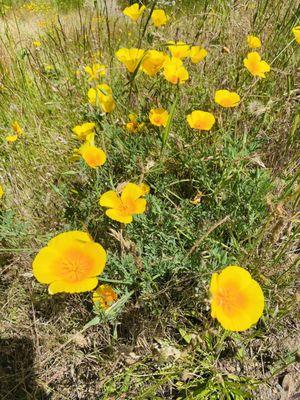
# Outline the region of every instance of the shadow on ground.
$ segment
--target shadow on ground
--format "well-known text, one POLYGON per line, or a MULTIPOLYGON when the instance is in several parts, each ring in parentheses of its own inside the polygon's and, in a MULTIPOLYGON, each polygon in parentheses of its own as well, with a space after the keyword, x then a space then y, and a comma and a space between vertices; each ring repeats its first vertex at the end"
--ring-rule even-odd
POLYGON ((33 343, 27 336, 22 338, 16 338, 0 339, 0 396, 1 400, 45 400, 49 398, 46 394, 37 384, 35 380, 34 365, 34 350, 33 343))

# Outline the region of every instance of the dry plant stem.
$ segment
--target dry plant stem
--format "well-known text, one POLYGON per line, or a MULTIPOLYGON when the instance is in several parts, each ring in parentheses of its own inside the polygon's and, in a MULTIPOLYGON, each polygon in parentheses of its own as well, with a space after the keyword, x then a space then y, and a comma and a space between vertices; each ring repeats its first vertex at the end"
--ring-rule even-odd
POLYGON ((205 239, 218 227, 228 221, 230 217, 228 214, 226 217, 219 221, 210 228, 209 229, 206 233, 197 239, 195 243, 189 251, 186 256, 186 258, 187 258, 192 255, 202 242, 205 239))

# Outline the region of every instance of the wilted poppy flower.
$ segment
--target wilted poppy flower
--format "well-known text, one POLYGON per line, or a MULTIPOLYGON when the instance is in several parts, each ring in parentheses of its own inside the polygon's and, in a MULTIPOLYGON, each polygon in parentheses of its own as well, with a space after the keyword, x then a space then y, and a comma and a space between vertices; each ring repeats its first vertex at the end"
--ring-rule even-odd
POLYGON ((240 100, 240 96, 235 92, 231 92, 227 90, 217 90, 215 93, 214 99, 216 103, 226 108, 235 107, 239 104, 240 100))
POLYGON ((219 321, 223 328, 232 331, 243 331, 249 328, 258 321, 262 315, 264 307, 264 296, 260 285, 253 279, 248 271, 238 266, 229 266, 219 273, 213 273, 210 286, 210 291, 212 296, 211 301, 211 315, 219 321))
POLYGON ((61 292, 73 293, 89 291, 93 289, 97 286, 98 282, 97 276, 101 274, 104 268, 106 261, 106 252, 100 244, 94 242, 88 233, 80 231, 71 231, 62 233, 51 239, 46 247, 42 248, 36 256, 33 262, 33 274, 39 282, 50 285, 48 289, 50 294, 61 292))
POLYGON ((137 21, 140 17, 146 8, 147 7, 143 6, 140 7, 138 3, 135 3, 131 6, 127 7, 123 10, 123 14, 126 16, 127 16, 133 21, 137 21))
POLYGON ((95 123, 91 122, 87 122, 89 123, 83 123, 82 125, 78 125, 71 129, 80 140, 86 140, 87 136, 91 133, 94 132, 95 127, 95 123))
POLYGON ((139 131, 144 127, 144 123, 139 123, 136 114, 129 114, 129 121, 130 122, 126 123, 126 127, 127 131, 132 132, 130 133, 135 133, 139 131))
POLYGON ((98 85, 94 88, 89 89, 88 93, 89 103, 93 105, 95 105, 101 108, 105 113, 109 113, 113 111, 115 108, 115 102, 112 95, 112 91, 109 85, 105 84, 102 84, 98 85))
POLYGON ((0 185, 0 200, 4 195, 4 190, 1 184, 0 185))
POLYGON ((268 63, 262 60, 261 59, 260 55, 256 52, 250 52, 244 60, 244 65, 253 76, 257 76, 261 78, 265 78, 265 73, 270 71, 270 67, 268 63))
POLYGON ((105 76, 106 72, 106 68, 105 65, 101 64, 94 64, 91 66, 85 66, 84 68, 85 72, 89 75, 89 81, 99 80, 101 78, 99 77, 105 76))
POLYGON ((106 156, 105 152, 101 149, 97 147, 92 143, 88 141, 82 145, 78 150, 78 154, 80 154, 86 163, 89 167, 94 168, 102 166, 105 162, 106 160, 106 156))
POLYGON ((123 63, 128 71, 132 73, 137 69, 140 64, 144 54, 144 50, 136 48, 131 48, 129 49, 125 48, 121 48, 115 53, 118 60, 123 63))
POLYGON ((141 198, 144 194, 143 190, 137 185, 132 183, 128 183, 124 187, 120 196, 116 192, 111 190, 105 193, 100 197, 99 202, 100 206, 109 208, 106 212, 107 216, 112 219, 126 224, 132 222, 133 218, 132 216, 136 214, 141 214, 145 212, 146 206, 146 200, 141 198))
POLYGON ((153 23, 156 27, 159 27, 165 25, 169 19, 169 18, 166 14, 164 10, 160 9, 157 9, 152 12, 151 19, 153 23))
POLYGON ((212 113, 199 110, 194 110, 191 114, 187 115, 187 121, 190 127, 194 129, 201 130, 205 130, 207 131, 211 129, 215 122, 215 118, 213 114, 212 113))
POLYGON ((298 26, 297 26, 292 29, 292 33, 294 34, 295 40, 298 41, 296 42, 300 44, 300 25, 298 26))
POLYGON ((117 299, 118 298, 117 294, 110 285, 100 285, 93 293, 93 298, 92 296, 93 302, 97 305, 98 303, 101 308, 106 309, 110 307, 117 299))
POLYGON ((208 53, 206 49, 202 48, 199 46, 192 46, 190 50, 189 56, 191 60, 191 62, 195 64, 201 61, 206 57, 208 53))
POLYGON ((169 115, 168 111, 162 108, 159 108, 155 109, 151 109, 149 113, 149 119, 152 125, 158 126, 162 126, 166 127, 168 121, 169 115))
POLYGON ((183 65, 182 61, 178 58, 173 58, 165 62, 163 74, 167 81, 171 82, 173 84, 183 84, 189 78, 189 74, 185 67, 183 65))
POLYGON ((190 46, 183 42, 184 41, 178 41, 176 44, 174 41, 170 41, 169 43, 168 41, 168 46, 169 50, 174 58, 180 58, 180 59, 188 57, 190 53, 190 46))
POLYGON ((247 43, 250 48, 260 48, 262 44, 261 45, 261 40, 257 37, 256 36, 248 35, 247 38, 247 43))
POLYGON ((167 55, 160 51, 154 50, 151 50, 147 51, 141 65, 142 71, 149 75, 150 76, 154 76, 159 70, 163 68, 165 62, 167 57, 167 55))

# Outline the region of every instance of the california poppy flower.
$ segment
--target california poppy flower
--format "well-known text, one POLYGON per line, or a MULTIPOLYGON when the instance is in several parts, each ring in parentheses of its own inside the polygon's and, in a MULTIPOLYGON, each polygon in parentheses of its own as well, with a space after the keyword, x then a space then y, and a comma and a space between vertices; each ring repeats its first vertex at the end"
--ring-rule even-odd
POLYGON ((89 167, 94 168, 102 166, 105 162, 106 160, 106 156, 105 152, 101 149, 92 144, 87 141, 78 149, 78 154, 80 154, 86 163, 89 167))
POLYGON ((162 69, 167 58, 166 54, 160 51, 154 50, 150 50, 148 51, 147 51, 141 65, 141 68, 143 72, 152 77, 153 76, 161 69, 162 69))
POLYGON ((292 29, 292 33, 294 34, 295 39, 299 45, 300 43, 300 25, 297 26, 292 29))
POLYGON ((228 108, 235 107, 239 104, 240 100, 240 96, 235 92, 231 92, 227 90, 217 90, 215 93, 214 100, 215 102, 225 108, 228 108))
POLYGON ((49 284, 48 290, 51 295, 60 292, 74 293, 89 291, 93 289, 97 286, 98 280, 97 276, 102 273, 106 262, 106 252, 99 243, 95 243, 88 233, 80 231, 70 231, 59 234, 48 242, 47 246, 41 249, 33 260, 33 274, 40 283, 49 284))
POLYGON ((157 10, 153 10, 151 17, 152 23, 153 23, 155 27, 160 27, 166 24, 169 19, 169 18, 165 12, 164 10, 160 9, 155 9, 157 10))
POLYGON ((93 293, 92 299, 95 304, 99 304, 99 305, 102 309, 106 309, 108 308, 117 300, 118 296, 117 294, 110 285, 101 285, 98 287, 96 289, 93 293))
POLYGON ((243 331, 249 328, 256 323, 262 315, 264 307, 264 296, 260 285, 253 279, 248 271, 238 266, 229 266, 222 270, 220 274, 213 273, 210 285, 211 301, 211 315, 219 321, 223 328, 232 331, 243 331))
POLYGON ((140 66, 142 58, 143 58, 144 54, 144 50, 136 48, 120 48, 115 54, 118 60, 125 65, 126 69, 131 73, 132 73, 140 66))
POLYGON ((257 76, 261 78, 265 78, 265 73, 270 71, 270 67, 268 63, 262 60, 261 59, 260 55, 256 52, 250 52, 244 60, 244 65, 253 76, 257 76))
POLYGON ((190 50, 189 56, 191 60, 191 62, 195 64, 200 62, 201 61, 206 57, 208 53, 206 49, 202 48, 199 46, 192 46, 190 50))
POLYGON ((130 115, 129 113, 129 122, 126 123, 126 130, 132 133, 135 133, 139 131, 144 128, 144 123, 140 123, 138 122, 138 118, 136 114, 131 113, 130 115))
POLYGON ((112 91, 112 90, 109 85, 105 84, 101 84, 99 85, 98 85, 94 88, 90 88, 88 92, 89 103, 93 105, 95 105, 101 108, 103 112, 107 113, 111 113, 115 108, 115 102, 113 98, 112 91))
POLYGON ((100 77, 102 77, 106 75, 106 69, 105 65, 97 63, 96 64, 92 64, 92 66, 86 66, 84 67, 84 71, 89 75, 89 79, 87 79, 91 82, 92 81, 96 81, 100 79, 100 77))
POLYGON ((82 140, 86 140, 87 136, 91 133, 94 132, 95 127, 95 123, 91 122, 87 122, 80 125, 76 125, 73 129, 72 127, 73 134, 74 132, 78 139, 82 140))
POLYGON ((151 109, 149 113, 149 119, 152 125, 158 126, 162 126, 166 127, 168 121, 169 115, 168 111, 163 108, 159 108, 155 109, 151 109))
POLYGON ((211 129, 215 122, 215 118, 213 114, 212 113, 199 110, 194 110, 191 114, 187 115, 187 121, 190 127, 194 129, 201 130, 205 130, 207 131, 211 129))
POLYGON ((165 62, 163 74, 166 80, 172 83, 173 84, 182 84, 187 80, 189 79, 189 74, 185 67, 184 68, 183 63, 180 58, 172 58, 169 60, 165 62))
POLYGON ((171 42, 168 42, 168 48, 174 58, 180 58, 180 59, 188 57, 190 53, 190 46, 185 43, 182 41, 178 41, 177 43, 173 41, 169 41, 171 42))
POLYGON ((132 21, 136 22, 140 17, 143 13, 146 8, 147 7, 143 6, 140 7, 138 3, 134 3, 134 4, 124 9, 123 12, 124 15, 129 17, 132 21))
POLYGON ((137 214, 141 214, 145 212, 146 206, 146 200, 140 197, 144 196, 144 192, 140 186, 132 183, 127 183, 123 189, 121 195, 112 190, 109 191, 101 195, 99 202, 100 206, 108 208, 106 212, 107 216, 112 219, 126 224, 131 223, 133 219, 133 215, 137 214))
POLYGON ((248 35, 247 38, 247 43, 249 47, 254 49, 255 48, 260 48, 262 46, 261 41, 258 37, 252 35, 248 35))

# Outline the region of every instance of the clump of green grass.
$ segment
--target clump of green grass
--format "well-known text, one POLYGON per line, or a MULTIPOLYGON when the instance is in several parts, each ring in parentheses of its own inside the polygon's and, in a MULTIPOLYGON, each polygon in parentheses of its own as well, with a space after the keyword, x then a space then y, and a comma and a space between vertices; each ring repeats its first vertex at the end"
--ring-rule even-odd
MULTIPOLYGON (((149 108, 162 105, 169 109, 174 102, 174 91, 161 76, 153 84, 143 74, 137 74, 132 85, 113 54, 122 46, 135 46, 140 34, 116 14, 105 18, 102 8, 77 8, 28 36, 23 35, 8 24, 1 42, 0 74, 1 86, 0 127, 1 183, 5 190, 0 212, 2 249, 0 254, 3 271, 2 295, 7 306, 2 333, 7 337, 19 331, 32 338, 37 353, 36 368, 40 381, 54 398, 74 398, 76 390, 86 397, 116 398, 225 399, 265 398, 257 394, 260 382, 273 382, 296 358, 295 348, 281 345, 294 330, 296 322, 294 274, 297 266, 297 207, 299 200, 297 181, 298 127, 295 80, 297 63, 297 44, 292 42, 291 29, 297 22, 297 10, 293 3, 282 5, 263 0, 255 7, 241 1, 235 8, 221 1, 206 2, 197 9, 198 14, 186 13, 181 4, 169 10, 175 17, 162 32, 148 27, 142 43, 142 47, 164 47, 168 40, 176 38, 192 43, 202 42, 210 51, 206 62, 190 68, 191 81, 181 88, 170 131, 161 153, 161 135, 148 121, 149 108), (103 280, 113 284, 122 301, 109 313, 93 313, 90 294, 48 296, 43 286, 36 283, 30 275, 32 256, 56 233, 72 229, 85 229, 108 250, 109 257, 103 280), (244 334, 224 334, 210 318, 207 289, 212 272, 231 264, 243 265, 262 283, 266 298, 266 312, 257 327, 244 334), (147 212, 125 228, 107 218, 97 202, 101 194, 125 181, 146 182, 151 187, 147 212), (86 95, 89 85, 82 71, 84 65, 91 64, 95 53, 100 50, 109 69, 108 82, 112 88, 118 109, 111 115, 104 116, 89 106, 86 95), (97 122, 96 141, 104 147, 109 157, 107 163, 99 170, 90 170, 83 162, 75 163, 70 159, 77 144, 71 133, 71 128, 84 120, 97 122), (242 61, 247 51, 245 37, 248 32, 260 34, 264 43, 263 54, 272 65, 270 77, 254 83, 243 67, 242 61), (184 117, 196 108, 211 109, 219 121, 212 133, 194 134, 188 127, 184 117), (235 89, 245 96, 238 109, 224 111, 213 104, 213 92, 221 87, 235 89), (144 131, 132 136, 124 128, 129 112, 135 112, 146 125, 144 131), (18 120, 25 135, 12 146, 3 141, 13 120, 18 120), (61 371, 52 382, 53 363, 61 371), (34 49, 32 42, 38 39, 42 44, 40 49, 34 49), (54 67, 50 72, 45 69, 46 64, 54 67), (199 204, 191 203, 198 194, 199 204)), ((61 10, 66 11, 66 2, 60 2, 61 10)))

